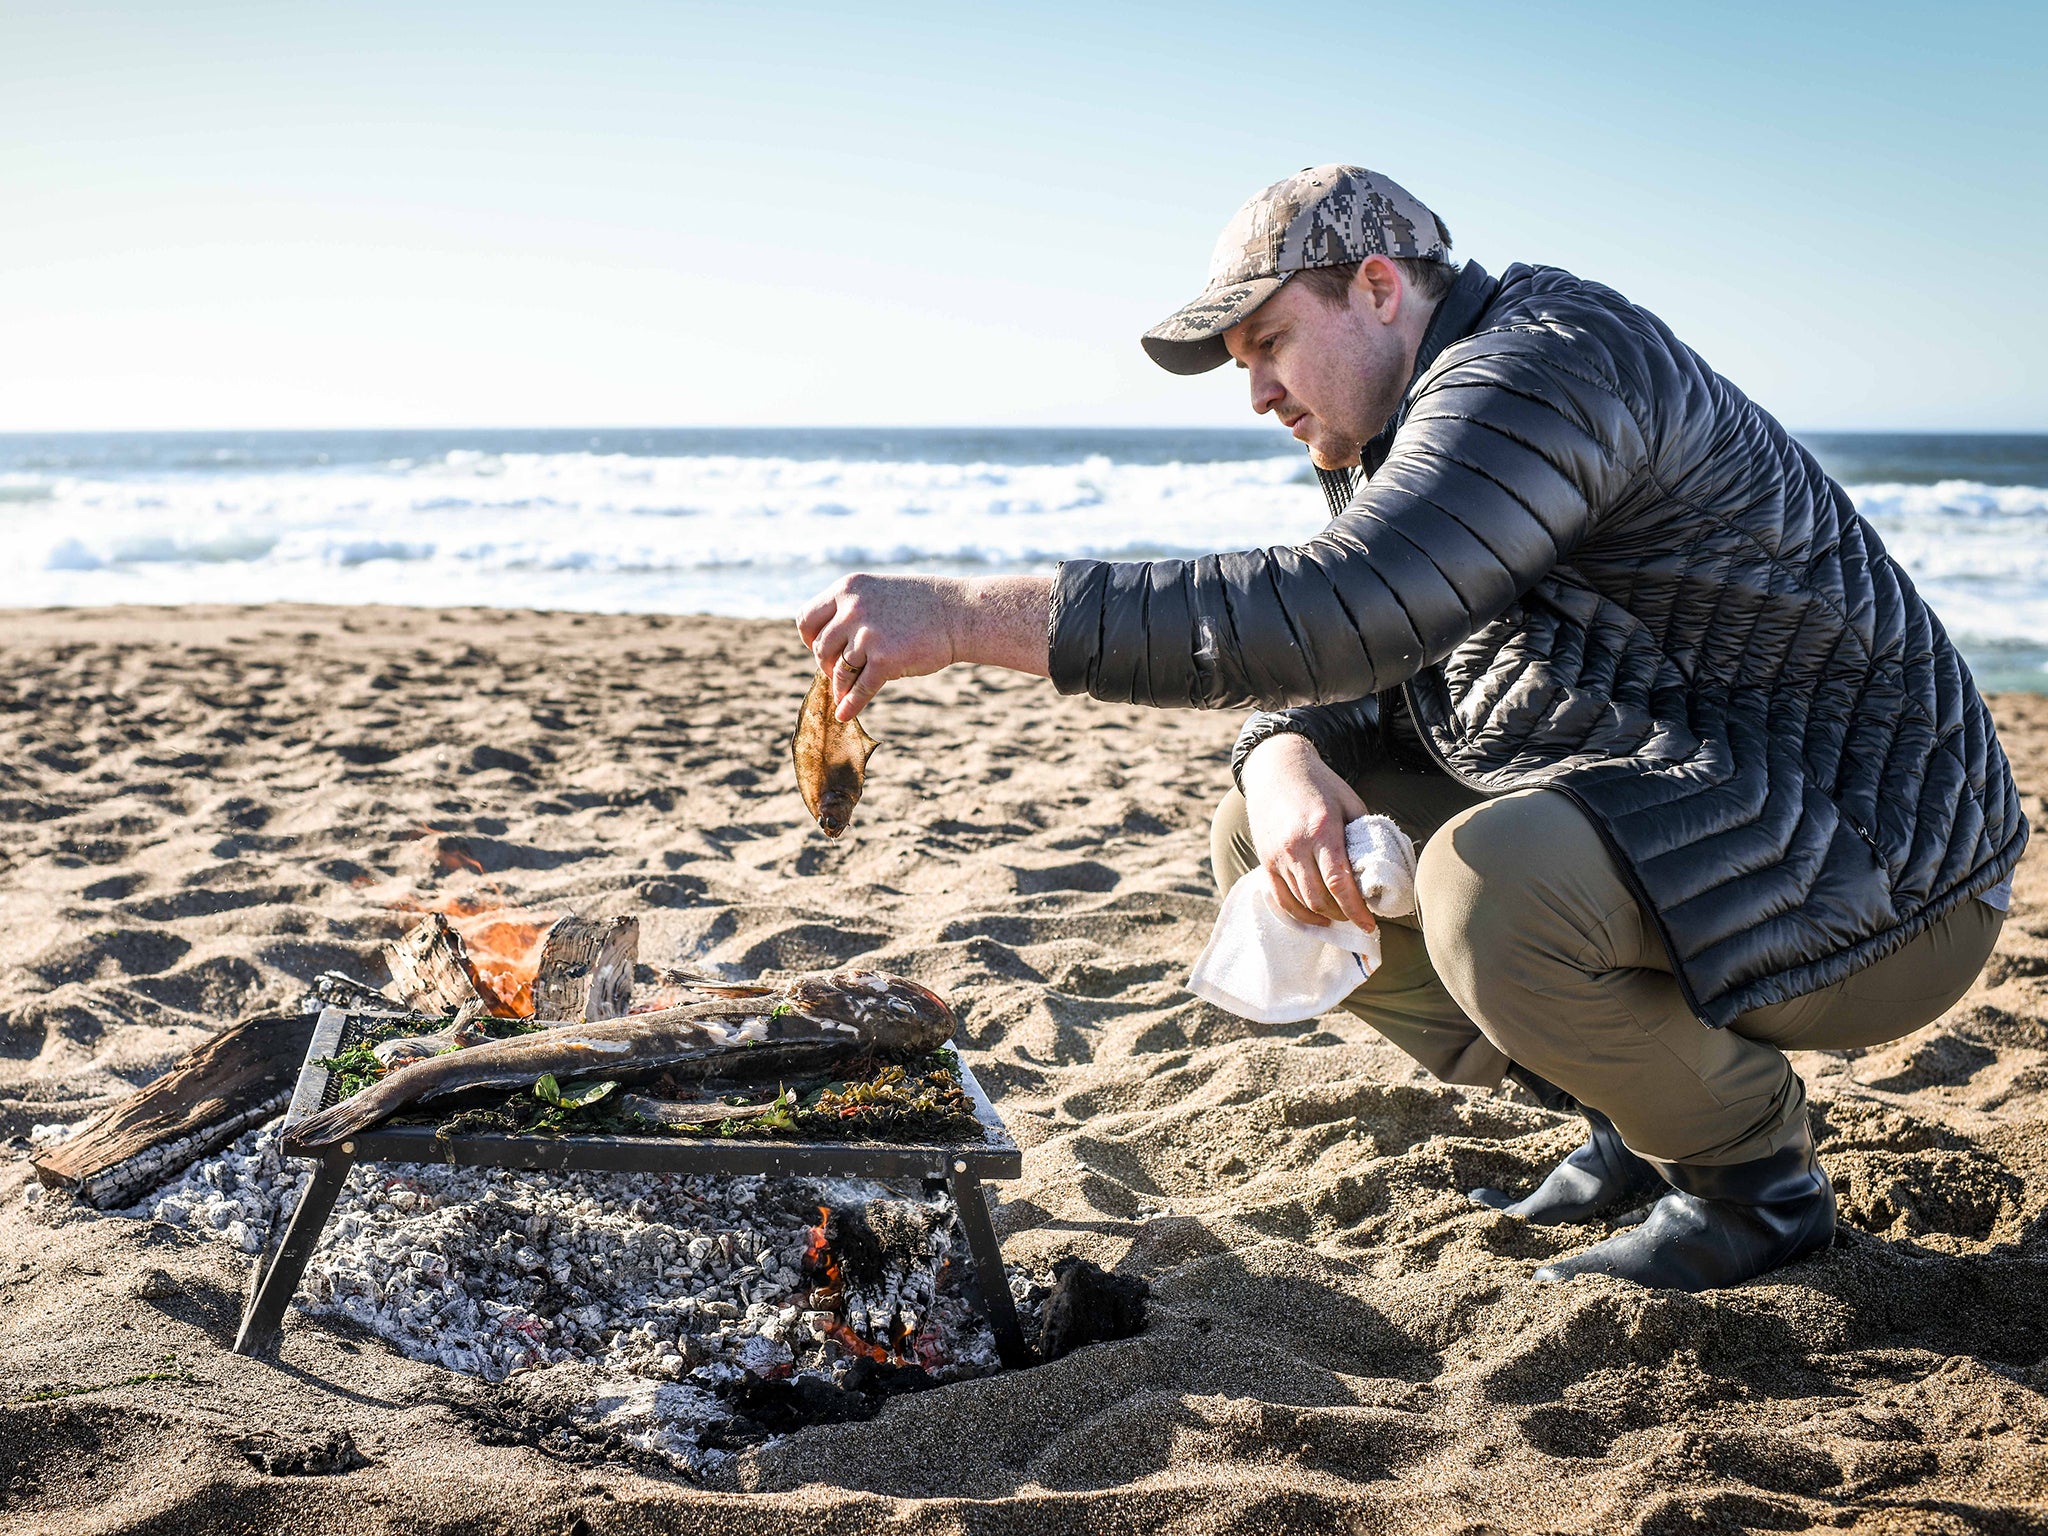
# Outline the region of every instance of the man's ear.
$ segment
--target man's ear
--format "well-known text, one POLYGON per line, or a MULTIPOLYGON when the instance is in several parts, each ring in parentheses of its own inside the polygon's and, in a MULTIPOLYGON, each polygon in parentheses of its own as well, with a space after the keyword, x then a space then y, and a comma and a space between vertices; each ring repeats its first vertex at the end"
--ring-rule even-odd
POLYGON ((1392 260, 1376 253, 1363 261, 1354 280, 1354 301, 1367 307, 1381 324, 1391 324, 1399 313, 1405 294, 1405 281, 1399 269, 1392 260))

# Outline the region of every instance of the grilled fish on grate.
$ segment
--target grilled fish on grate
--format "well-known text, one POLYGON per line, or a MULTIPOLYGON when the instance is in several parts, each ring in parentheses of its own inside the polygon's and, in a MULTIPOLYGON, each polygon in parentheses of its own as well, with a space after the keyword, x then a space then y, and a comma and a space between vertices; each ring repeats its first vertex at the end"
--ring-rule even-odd
POLYGON ((595 1076, 634 1082, 665 1072, 708 1077, 774 1077, 865 1054, 911 1058, 944 1046, 958 1027, 953 1011, 936 993, 905 979, 871 971, 844 971, 759 990, 756 995, 716 998, 590 1024, 571 1024, 469 1046, 402 1066, 343 1102, 301 1121, 286 1133, 286 1150, 302 1154, 331 1145, 413 1104, 476 1089, 530 1088, 545 1074, 562 1081, 595 1076))

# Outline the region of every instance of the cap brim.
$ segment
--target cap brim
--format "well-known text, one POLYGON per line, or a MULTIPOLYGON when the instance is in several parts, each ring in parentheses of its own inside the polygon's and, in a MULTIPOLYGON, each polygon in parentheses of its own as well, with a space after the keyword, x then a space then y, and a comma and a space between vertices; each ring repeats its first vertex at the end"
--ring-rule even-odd
POLYGON ((1251 315, 1284 284, 1289 273, 1215 286, 1144 334, 1140 343, 1154 362, 1171 373, 1190 376, 1209 371, 1231 360, 1222 334, 1251 315))

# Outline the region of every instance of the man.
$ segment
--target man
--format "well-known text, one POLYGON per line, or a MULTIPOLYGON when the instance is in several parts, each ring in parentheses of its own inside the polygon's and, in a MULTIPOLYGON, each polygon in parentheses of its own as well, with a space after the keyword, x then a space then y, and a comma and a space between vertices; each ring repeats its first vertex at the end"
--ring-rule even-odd
POLYGON ((1334 164, 1279 181, 1246 203, 1224 231, 1205 293, 1143 338, 1154 361, 1183 374, 1234 362, 1248 372, 1253 408, 1288 425, 1342 501, 1329 527, 1306 545, 1181 561, 1064 563, 1054 579, 848 578, 819 598, 799 624, 851 716, 888 680, 974 660, 1050 676, 1061 690, 1156 706, 1260 706, 1240 737, 1212 845, 1219 883, 1262 865, 1276 905, 1300 918, 1371 923, 1343 857, 1343 824, 1370 809, 1392 815, 1420 844, 1416 917, 1383 928, 1384 964, 1345 1004, 1443 1080, 1492 1087, 1512 1075, 1546 1104, 1583 1113, 1589 1139, 1522 1200, 1484 1189, 1473 1197, 1536 1222, 1578 1222, 1655 1199, 1644 1220, 1536 1273, 1550 1282, 1593 1271, 1690 1291, 1737 1284, 1827 1245, 1836 1215, 1786 1049, 1868 1047, 1924 1027, 1967 990, 1994 946, 2028 827, 1987 710, 1942 628, 1844 494, 1782 429, 1647 313, 1610 290, 1553 268, 1452 266, 1448 230, 1428 208, 1382 175, 1334 164))

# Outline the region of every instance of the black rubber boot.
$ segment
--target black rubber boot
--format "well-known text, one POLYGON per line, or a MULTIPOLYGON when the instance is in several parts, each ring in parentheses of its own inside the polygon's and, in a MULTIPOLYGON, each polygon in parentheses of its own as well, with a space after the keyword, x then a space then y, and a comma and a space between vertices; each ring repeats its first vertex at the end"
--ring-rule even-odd
POLYGON ((1569 1224, 1584 1221, 1665 1186, 1653 1167, 1627 1149, 1611 1122, 1600 1112, 1577 1102, 1568 1093, 1517 1064, 1508 1074, 1531 1090, 1546 1108, 1583 1115, 1589 1125, 1589 1139, 1552 1170, 1534 1192, 1519 1200, 1502 1190, 1484 1187, 1468 1192, 1472 1201, 1540 1225, 1569 1224))
POLYGON ((1766 1158, 1730 1166, 1664 1164, 1658 1169, 1673 1190, 1655 1204, 1643 1224, 1611 1237, 1582 1253, 1545 1265, 1534 1274, 1537 1281, 1554 1284, 1588 1272, 1610 1275, 1648 1287, 1695 1292, 1737 1285, 1826 1247, 1835 1233, 1836 1209, 1831 1183, 1817 1162, 1810 1129, 1802 1123, 1796 1140, 1766 1158))

